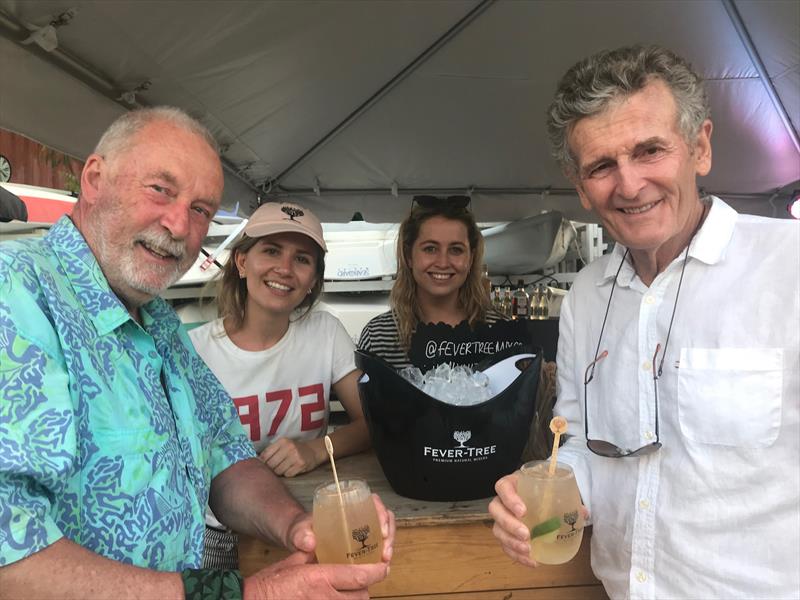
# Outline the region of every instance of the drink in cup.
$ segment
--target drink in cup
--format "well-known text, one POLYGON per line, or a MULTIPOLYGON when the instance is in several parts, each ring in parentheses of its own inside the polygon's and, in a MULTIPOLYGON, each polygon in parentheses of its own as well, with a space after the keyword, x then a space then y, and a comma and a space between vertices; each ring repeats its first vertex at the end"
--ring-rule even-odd
POLYGON ((334 482, 321 485, 315 490, 313 502, 313 528, 316 538, 316 554, 318 562, 332 564, 351 563, 355 564, 381 562, 383 547, 383 540, 376 509, 367 483, 360 479, 340 480, 341 497, 334 482))
POLYGON ((584 520, 580 509, 581 501, 574 475, 570 467, 562 463, 558 463, 554 474, 550 474, 548 469, 549 461, 531 461, 521 467, 518 485, 518 492, 526 506, 526 513, 522 519, 531 532, 531 558, 540 564, 562 564, 572 559, 579 549, 583 534, 584 520))

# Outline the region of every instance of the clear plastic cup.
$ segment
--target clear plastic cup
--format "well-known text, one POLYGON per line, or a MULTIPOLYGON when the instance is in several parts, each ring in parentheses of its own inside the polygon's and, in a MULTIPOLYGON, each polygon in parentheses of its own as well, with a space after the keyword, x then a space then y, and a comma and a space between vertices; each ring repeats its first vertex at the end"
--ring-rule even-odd
POLYGON ((348 564, 373 563, 382 561, 383 541, 377 513, 368 484, 362 479, 340 479, 341 501, 335 483, 331 481, 316 488, 313 501, 313 528, 316 538, 316 555, 319 563, 336 564, 348 564))
POLYGON ((558 463, 555 475, 548 475, 549 461, 531 461, 521 466, 518 484, 518 492, 527 508, 523 521, 531 532, 531 558, 541 564, 562 564, 572 559, 579 550, 583 535, 584 521, 581 511, 581 499, 572 469, 563 463, 558 463))

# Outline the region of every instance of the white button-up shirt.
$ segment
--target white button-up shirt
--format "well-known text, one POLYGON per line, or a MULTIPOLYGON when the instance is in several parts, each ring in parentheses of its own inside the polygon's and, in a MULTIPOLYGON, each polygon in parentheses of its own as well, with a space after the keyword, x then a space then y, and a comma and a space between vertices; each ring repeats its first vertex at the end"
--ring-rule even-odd
MULTIPOLYGON (((800 598, 800 222, 740 215, 716 198, 705 221, 692 242, 663 369, 658 382, 658 428, 662 449, 642 458, 602 458, 587 450, 584 431, 584 370, 593 359, 611 286, 625 250, 621 245, 580 272, 562 307, 558 353, 558 401, 555 412, 568 418, 571 437, 561 449, 558 459, 573 466, 584 502, 591 511, 593 526, 591 557, 593 569, 612 598, 800 598)), ((628 263, 621 267, 600 350, 608 349, 608 356, 597 365, 587 398, 589 436, 633 449, 655 441, 656 419, 652 360, 657 344, 664 346, 684 256, 683 251, 647 288, 628 263)))

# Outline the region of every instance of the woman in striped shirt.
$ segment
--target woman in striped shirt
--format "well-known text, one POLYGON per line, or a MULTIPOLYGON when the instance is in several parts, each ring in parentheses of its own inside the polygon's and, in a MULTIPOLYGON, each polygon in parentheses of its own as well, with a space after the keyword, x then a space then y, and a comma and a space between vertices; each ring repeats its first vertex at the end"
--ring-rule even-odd
POLYGON ((376 354, 397 369, 410 366, 408 354, 412 336, 419 323, 444 323, 454 326, 466 321, 472 328, 480 322, 492 323, 504 317, 491 309, 490 300, 482 279, 481 268, 484 246, 483 238, 472 214, 467 207, 470 199, 466 196, 454 196, 444 199, 428 196, 415 196, 411 212, 400 226, 397 245, 398 270, 395 283, 390 295, 390 311, 377 316, 367 323, 360 336, 358 347, 376 354))

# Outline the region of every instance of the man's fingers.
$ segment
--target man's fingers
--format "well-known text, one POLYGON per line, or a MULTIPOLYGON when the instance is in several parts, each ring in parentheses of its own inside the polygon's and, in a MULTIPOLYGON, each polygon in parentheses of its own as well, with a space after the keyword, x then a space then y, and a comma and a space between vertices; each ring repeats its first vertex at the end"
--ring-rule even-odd
POLYGON ((525 514, 526 510, 526 506, 517 492, 518 474, 514 473, 506 476, 497 481, 495 485, 495 490, 499 499, 506 508, 509 511, 519 518, 525 514))
POLYGON ((272 567, 283 568, 287 568, 311 563, 314 559, 313 554, 297 551, 289 555, 288 557, 266 568, 271 569, 272 567))
POLYGON ((489 505, 489 512, 495 522, 495 531, 498 528, 506 533, 510 537, 516 538, 521 541, 528 541, 530 536, 527 526, 508 510, 498 498, 494 498, 489 505))
POLYGON ((528 556, 530 552, 530 540, 523 540, 511 535, 506 531, 501 528, 495 523, 492 530, 493 534, 507 553, 522 556, 528 556))
POLYGON ((381 527, 381 532, 385 540, 390 534, 390 517, 394 516, 387 510, 378 495, 373 493, 372 498, 375 505, 381 527))
POLYGON ((314 534, 310 516, 305 516, 294 523, 291 527, 290 539, 289 541, 292 546, 298 550, 310 553, 314 553, 316 546, 316 538, 314 534))
POLYGON ((508 534, 500 529, 495 524, 493 533, 500 543, 501 548, 513 561, 529 567, 535 567, 539 565, 530 558, 531 547, 528 542, 523 542, 513 537, 508 536, 508 534))
POLYGON ((388 576, 389 568, 386 563, 373 563, 371 564, 347 565, 321 565, 320 568, 323 569, 326 577, 331 586, 338 590, 358 590, 365 589, 369 586, 381 581, 388 576))
POLYGON ((394 513, 387 509, 377 494, 372 493, 372 497, 376 508, 381 529, 381 533, 384 540, 384 546, 382 555, 382 559, 387 562, 390 561, 393 553, 393 544, 396 531, 396 522, 394 513))
POLYGON ((334 596, 330 596, 332 600, 369 600, 370 596, 368 590, 356 590, 352 591, 336 591, 334 596))

